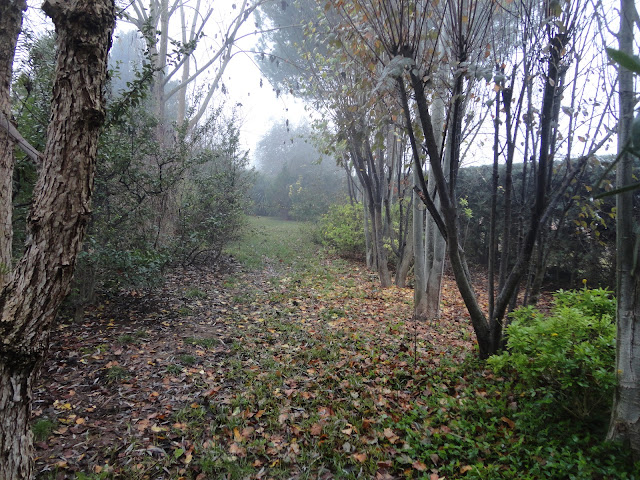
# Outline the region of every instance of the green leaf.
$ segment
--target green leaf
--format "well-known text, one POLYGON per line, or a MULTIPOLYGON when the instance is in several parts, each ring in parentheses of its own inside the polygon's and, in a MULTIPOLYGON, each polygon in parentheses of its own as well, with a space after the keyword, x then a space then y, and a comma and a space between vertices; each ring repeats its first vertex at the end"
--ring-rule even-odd
POLYGON ((606 48, 606 51, 610 59, 616 63, 622 66, 630 71, 640 75, 640 59, 635 55, 630 55, 622 51, 610 48, 606 48))

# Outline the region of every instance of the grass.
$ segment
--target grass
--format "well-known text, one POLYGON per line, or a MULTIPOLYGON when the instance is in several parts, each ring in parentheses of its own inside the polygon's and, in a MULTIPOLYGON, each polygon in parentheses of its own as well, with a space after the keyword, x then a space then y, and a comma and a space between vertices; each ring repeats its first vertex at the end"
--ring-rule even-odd
POLYGON ((220 342, 217 338, 201 337, 188 337, 184 339, 185 344, 194 345, 200 346, 206 348, 212 348, 220 342))
POLYGON ((246 267, 250 269, 257 269, 271 266, 277 269, 283 266, 306 270, 317 265, 316 249, 311 240, 311 230, 313 226, 307 223, 287 221, 265 217, 259 217, 249 216, 247 230, 241 239, 227 248, 227 252, 246 267))
POLYGON ((51 434, 57 423, 47 418, 41 418, 34 422, 32 426, 32 431, 34 438, 35 442, 45 441, 51 434))
POLYGON ((106 369, 106 379, 108 383, 113 383, 128 379, 130 376, 130 372, 126 369, 118 365, 114 365, 106 369))

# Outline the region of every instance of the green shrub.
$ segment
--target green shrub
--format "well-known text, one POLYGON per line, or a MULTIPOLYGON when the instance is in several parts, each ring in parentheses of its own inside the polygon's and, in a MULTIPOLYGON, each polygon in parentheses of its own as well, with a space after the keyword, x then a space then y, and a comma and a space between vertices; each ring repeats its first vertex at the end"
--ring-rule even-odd
POLYGON ((616 303, 615 298, 610 290, 606 289, 588 289, 584 288, 579 290, 560 290, 554 294, 554 303, 556 307, 572 307, 578 309, 587 315, 600 318, 607 315, 615 319, 616 309, 616 303))
POLYGON ((322 216, 320 223, 321 236, 323 245, 333 248, 340 256, 362 258, 365 253, 364 218, 363 220, 364 210, 362 204, 353 205, 349 204, 337 205, 330 206, 328 213, 322 216))
POLYGON ((559 291, 555 296, 554 306, 549 316, 545 316, 534 308, 529 307, 518 310, 512 314, 513 323, 507 328, 507 352, 489 359, 489 364, 498 372, 514 372, 526 386, 548 393, 553 402, 577 418, 587 418, 593 411, 600 410, 610 402, 615 382, 615 339, 616 331, 614 321, 615 302, 609 291, 584 289, 576 292, 559 291))

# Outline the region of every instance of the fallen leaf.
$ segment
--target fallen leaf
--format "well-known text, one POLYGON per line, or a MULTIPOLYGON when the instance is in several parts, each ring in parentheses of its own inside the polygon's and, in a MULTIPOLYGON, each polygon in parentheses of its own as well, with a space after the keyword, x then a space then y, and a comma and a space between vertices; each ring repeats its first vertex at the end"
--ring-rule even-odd
POLYGON ((415 461, 412 463, 412 467, 416 470, 421 471, 425 471, 427 468, 426 464, 420 461, 415 461))
POLYGON ((322 431, 322 427, 320 424, 316 423, 314 423, 311 427, 310 431, 311 435, 316 436, 317 436, 321 435, 322 431))
POLYGON ((367 458, 367 454, 365 453, 354 453, 352 456, 355 460, 361 463, 363 463, 365 462, 367 458))
POLYGON ((505 423, 512 429, 515 427, 515 422, 504 416, 500 419, 505 423))

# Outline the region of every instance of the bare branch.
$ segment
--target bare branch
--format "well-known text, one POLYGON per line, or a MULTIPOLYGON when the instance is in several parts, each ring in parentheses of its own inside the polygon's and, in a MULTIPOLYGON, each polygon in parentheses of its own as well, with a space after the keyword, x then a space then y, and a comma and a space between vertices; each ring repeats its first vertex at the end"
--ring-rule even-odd
POLYGON ((4 129, 14 140, 25 154, 38 166, 41 164, 43 155, 24 138, 4 114, 0 111, 0 127, 4 129))

